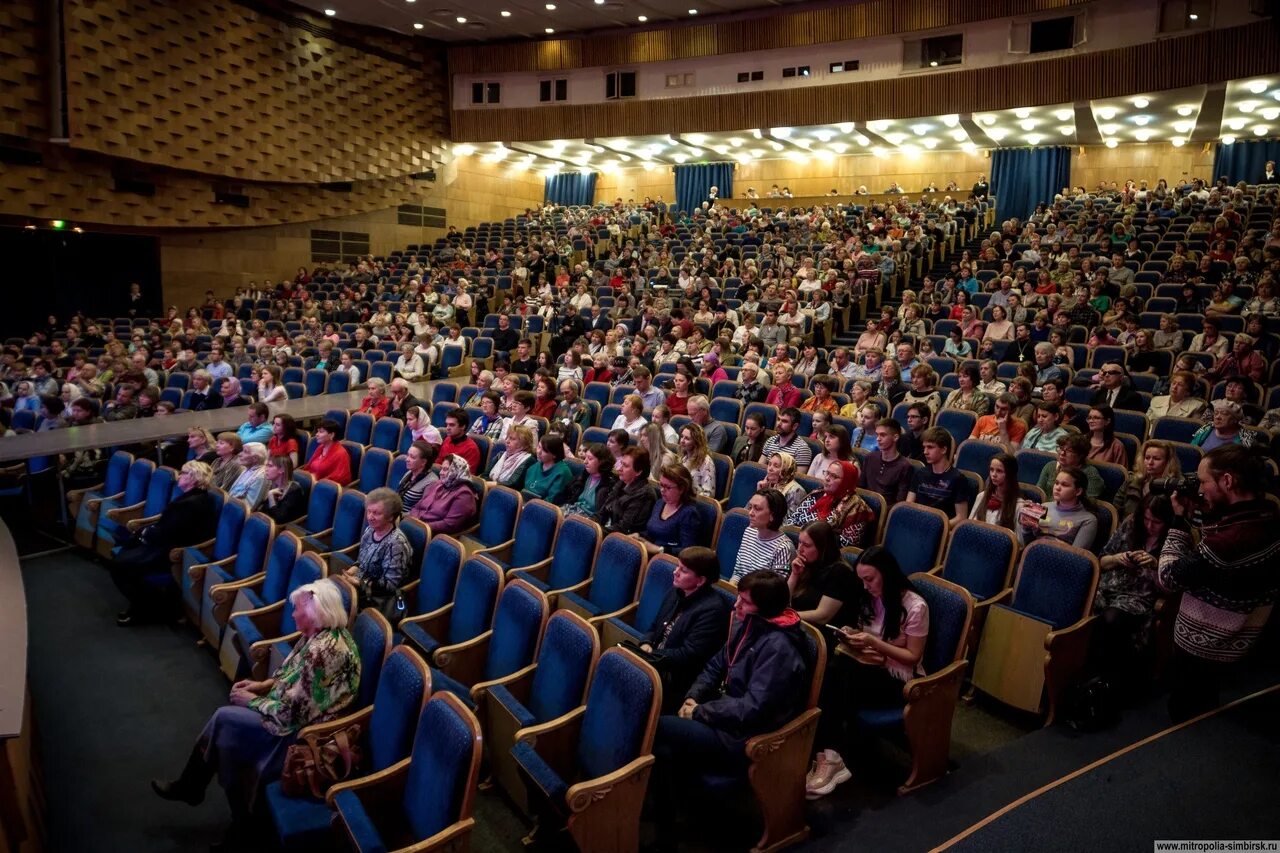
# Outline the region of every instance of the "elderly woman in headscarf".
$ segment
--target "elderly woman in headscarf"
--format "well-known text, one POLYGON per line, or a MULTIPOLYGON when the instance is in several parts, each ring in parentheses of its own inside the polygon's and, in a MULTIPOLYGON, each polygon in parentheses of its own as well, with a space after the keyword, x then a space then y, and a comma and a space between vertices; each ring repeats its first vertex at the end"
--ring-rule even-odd
POLYGON ((766 475, 757 483, 757 489, 777 489, 786 499, 789 513, 795 510, 806 498, 803 486, 795 480, 798 466, 793 455, 783 450, 769 458, 766 464, 766 475))
POLYGON ((243 466, 243 470, 228 490, 229 497, 243 499, 251 510, 256 510, 265 498, 267 485, 266 474, 266 464, 268 453, 266 446, 259 442, 249 442, 244 444, 238 456, 239 463, 243 466))
POLYGON ((246 406, 250 403, 249 399, 243 395, 240 380, 233 376, 223 378, 220 388, 220 393, 223 399, 222 407, 246 406))
POLYGON ((429 524, 433 534, 455 534, 470 527, 477 513, 477 499, 470 485, 470 468, 464 457, 451 453, 441 462, 440 479, 428 485, 421 498, 410 512, 411 516, 429 524))
POLYGON ((824 474, 824 487, 811 493, 786 518, 786 524, 803 527, 815 521, 825 521, 838 531, 841 547, 864 547, 873 531, 874 511, 856 494, 861 475, 856 464, 851 461, 842 460, 836 465, 831 465, 824 474))

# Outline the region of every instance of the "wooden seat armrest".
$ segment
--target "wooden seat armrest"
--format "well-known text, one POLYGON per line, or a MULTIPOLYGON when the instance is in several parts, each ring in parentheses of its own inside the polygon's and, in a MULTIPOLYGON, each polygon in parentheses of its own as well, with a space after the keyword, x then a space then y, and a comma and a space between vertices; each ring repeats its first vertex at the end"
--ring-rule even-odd
POLYGON ((271 649, 277 643, 283 642, 292 645, 296 643, 302 636, 301 632, 296 631, 289 634, 255 642, 249 649, 249 657, 252 665, 253 677, 260 680, 268 677, 267 666, 270 660, 271 649))
POLYGON ((402 620, 401 624, 411 623, 420 625, 426 633, 438 642, 442 642, 446 635, 454 604, 451 602, 430 613, 413 616, 402 620))
POLYGON ((1046 727, 1053 723, 1058 703, 1076 675, 1081 671, 1087 660, 1089 643, 1096 616, 1087 616, 1074 624, 1058 631, 1050 631, 1045 637, 1045 689, 1048 701, 1048 712, 1045 723, 1046 727))
POLYGON ((264 636, 273 635, 277 633, 283 618, 284 601, 269 603, 262 607, 240 612, 238 615, 248 618, 264 636))
POLYGON ((360 545, 361 543, 357 542, 342 549, 335 549, 327 553, 330 554, 339 554, 347 556, 358 553, 360 545))
POLYGON ((219 626, 225 626, 230 619, 232 607, 239 591, 258 587, 265 579, 265 573, 259 573, 241 580, 215 585, 209 589, 209 593, 213 617, 219 626))
POLYGON ((302 741, 305 736, 320 736, 329 734, 340 730, 355 723, 365 723, 372 715, 373 709, 371 705, 351 714, 326 722, 313 724, 305 727, 297 733, 297 740, 302 741))
POLYGON ((904 684, 903 691, 904 699, 908 705, 929 701, 932 697, 945 695, 948 688, 954 686, 957 695, 968 662, 962 659, 954 662, 932 674, 912 679, 904 684))
POLYGON ((503 562, 508 562, 510 554, 516 540, 510 539, 496 545, 482 548, 472 554, 474 555, 481 554, 486 555, 503 562))
MULTIPOLYGON (((757 762, 776 752, 786 741, 812 723, 816 721, 821 712, 819 708, 810 708, 805 711, 783 726, 773 731, 756 736, 748 740, 745 746, 746 755, 750 761, 757 762)), ((806 761, 809 755, 806 749, 805 755, 806 761)))
POLYGON ((532 745, 543 760, 562 778, 572 777, 575 760, 576 747, 580 737, 581 728, 586 709, 583 705, 549 722, 521 729, 516 734, 515 743, 528 743, 532 745))
POLYGON ((507 574, 507 580, 513 579, 513 573, 517 571, 522 571, 533 577, 545 583, 553 560, 552 556, 521 569, 511 568, 507 574))
POLYGON ((67 491, 66 496, 69 501, 74 500, 79 502, 83 502, 84 496, 90 492, 100 489, 105 485, 105 481, 82 488, 67 491))
POLYGON ((400 849, 395 853, 429 853, 440 850, 455 851, 463 851, 468 849, 469 843, 469 836, 476 826, 475 818, 467 817, 454 823, 430 837, 419 842, 400 849))
POLYGON ((627 781, 647 781, 649 771, 656 760, 651 753, 638 757, 612 772, 596 778, 571 785, 566 792, 566 804, 570 812, 578 814, 590 808, 607 808, 603 804, 616 797, 627 796, 633 801, 630 806, 620 803, 616 806, 628 811, 635 810, 635 817, 639 818, 639 809, 644 797, 644 788, 629 793, 627 781))
POLYGON ((117 523, 126 523, 131 519, 139 516, 145 506, 145 502, 140 502, 132 505, 116 507, 108 510, 106 516, 108 519, 117 523))
POLYGON ((333 527, 327 529, 316 533, 303 533, 300 537, 303 552, 314 551, 324 553, 326 552, 322 545, 326 545, 333 532, 333 527), (310 542, 307 540, 317 540, 318 544, 315 542, 310 542))
POLYGON ((440 671, 465 685, 473 685, 482 678, 490 644, 493 634, 492 629, 482 633, 468 641, 438 648, 433 655, 434 664, 440 671))
POLYGON ((471 689, 472 699, 480 706, 491 689, 498 686, 503 686, 519 701, 523 704, 528 698, 532 684, 533 676, 537 669, 537 663, 533 663, 517 671, 501 678, 477 682, 471 689))
POLYGON ((109 500, 119 500, 123 498, 125 494, 123 491, 116 494, 94 498, 85 499, 84 504, 95 509, 99 509, 102 503, 109 500))
POLYGON ((343 791, 351 791, 355 793, 367 810, 399 801, 404 789, 412 758, 405 758, 385 769, 356 779, 337 783, 330 788, 326 794, 326 802, 331 809, 335 808, 335 797, 343 791))
POLYGON ((1012 596, 1012 588, 1006 588, 995 595, 981 601, 974 601, 975 617, 976 621, 976 614, 979 609, 986 610, 993 606, 994 604, 1007 603, 1012 596))
POLYGON ((408 603, 409 602, 413 601, 416 596, 412 594, 421 583, 421 579, 418 578, 403 584, 400 588, 402 595, 408 603))
POLYGON ((480 526, 478 519, 477 522, 469 527, 460 531, 456 534, 453 535, 460 540, 464 537, 469 536, 473 536, 478 533, 480 526))
POLYGON ((159 521, 161 517, 160 515, 141 517, 131 519, 126 522, 127 529, 132 533, 159 521))
POLYGON ((638 603, 633 602, 632 604, 618 610, 594 616, 589 616, 586 614, 582 614, 595 629, 599 634, 603 629, 603 625, 609 620, 619 616, 638 607, 638 603))

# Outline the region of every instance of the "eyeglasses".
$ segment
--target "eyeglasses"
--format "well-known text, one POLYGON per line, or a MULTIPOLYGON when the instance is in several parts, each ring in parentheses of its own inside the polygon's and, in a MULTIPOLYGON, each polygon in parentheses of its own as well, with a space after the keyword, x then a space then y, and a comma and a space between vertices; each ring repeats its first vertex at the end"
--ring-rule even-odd
POLYGON ((1103 370, 1099 372, 1103 375, 1113 376, 1116 375, 1121 375, 1124 373, 1119 370, 1103 370))

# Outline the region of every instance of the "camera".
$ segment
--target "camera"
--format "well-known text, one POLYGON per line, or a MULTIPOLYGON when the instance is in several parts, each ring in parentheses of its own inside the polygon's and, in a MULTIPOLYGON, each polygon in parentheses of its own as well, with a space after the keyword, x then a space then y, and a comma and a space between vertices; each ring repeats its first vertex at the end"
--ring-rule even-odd
POLYGON ((1149 486, 1150 492, 1154 494, 1176 494, 1184 500, 1190 500, 1196 498, 1199 493, 1199 479, 1197 473, 1190 473, 1181 475, 1151 479, 1149 486))

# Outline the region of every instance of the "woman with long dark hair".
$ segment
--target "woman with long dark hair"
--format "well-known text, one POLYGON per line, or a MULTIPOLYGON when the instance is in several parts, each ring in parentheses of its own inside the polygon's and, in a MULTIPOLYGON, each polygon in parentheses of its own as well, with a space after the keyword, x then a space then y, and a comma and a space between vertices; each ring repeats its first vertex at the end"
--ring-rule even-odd
POLYGON ((1005 452, 991 458, 985 488, 976 498, 970 518, 1003 527, 1016 532, 1018 517, 1023 506, 1018 477, 1018 464, 1015 457, 1005 452))
POLYGON ((804 528, 799 535, 796 556, 792 561, 788 584, 791 590, 792 606, 803 620, 815 625, 843 624, 849 621, 844 611, 846 606, 857 603, 859 596, 855 575, 841 556, 838 532, 826 521, 816 521, 804 528))
POLYGON ((1115 416, 1112 407, 1106 405, 1092 406, 1086 416, 1086 421, 1090 438, 1090 449, 1087 460, 1107 462, 1127 467, 1129 463, 1127 452, 1123 444, 1115 436, 1115 416))
POLYGON ((817 752, 814 764, 806 780, 806 795, 812 800, 830 793, 837 785, 852 778, 838 750, 846 743, 842 724, 854 718, 857 709, 902 707, 905 703, 902 684, 921 673, 920 665, 929 631, 929 607, 903 573, 894 555, 882 546, 872 546, 860 555, 855 571, 864 591, 856 608, 846 608, 854 623, 837 627, 838 653, 824 683, 819 705, 823 708, 815 741, 817 752))

